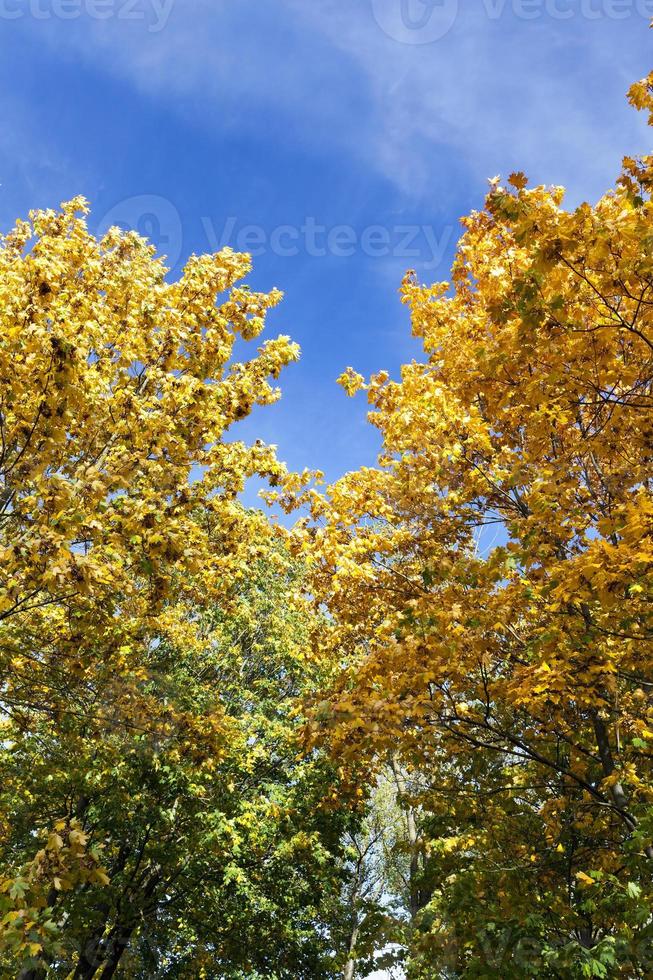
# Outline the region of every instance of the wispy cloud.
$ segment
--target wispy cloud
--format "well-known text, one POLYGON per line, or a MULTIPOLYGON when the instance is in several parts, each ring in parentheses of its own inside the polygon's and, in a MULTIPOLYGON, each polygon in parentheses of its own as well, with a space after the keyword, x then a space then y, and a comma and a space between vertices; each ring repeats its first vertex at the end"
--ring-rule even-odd
POLYGON ((126 79, 141 93, 166 102, 172 113, 181 113, 203 127, 255 129, 263 115, 272 113, 298 146, 330 145, 374 168, 412 198, 447 194, 447 183, 461 173, 486 176, 503 167, 518 166, 547 182, 566 182, 574 192, 598 193, 617 168, 622 148, 645 149, 646 137, 642 121, 622 110, 624 92, 637 70, 645 71, 649 36, 645 20, 633 10, 630 20, 589 19, 577 11, 576 20, 555 18, 543 7, 539 19, 521 19, 505 1, 487 0, 461 9, 444 38, 422 45, 403 44, 384 31, 378 4, 398 6, 402 2, 425 4, 424 0, 196 0, 175 0, 163 29, 149 33, 143 21, 81 19, 69 25, 52 21, 33 25, 58 49, 126 79), (616 30, 627 43, 614 44, 616 30))
POLYGON ((551 11, 567 9, 544 3, 537 18, 518 17, 520 6, 496 0, 462 4, 445 37, 419 46, 389 37, 379 5, 398 7, 401 2, 433 6, 433 0, 204 0, 175 0, 163 29, 150 33, 140 21, 80 19, 65 27, 53 21, 37 25, 58 51, 87 61, 130 82, 139 93, 155 98, 200 126, 252 130, 271 112, 278 121, 280 135, 308 150, 325 142, 381 173, 411 199, 446 195, 448 184, 466 174, 477 178, 514 166, 527 170, 538 180, 567 183, 575 194, 597 195, 616 172, 622 149, 645 150, 648 134, 637 114, 623 111, 623 99, 629 80, 647 69, 647 23, 633 4, 630 18, 614 22, 607 15, 588 17, 590 0, 569 20, 554 16, 551 11), (623 43, 613 43, 618 29, 623 43))
MULTIPOLYGON (((515 5, 489 0, 463 4, 445 37, 419 46, 401 42, 370 26, 370 6, 398 7, 403 0, 372 0, 347 9, 334 0, 304 6, 305 15, 361 68, 370 90, 375 117, 375 160, 408 190, 428 193, 432 177, 438 170, 437 154, 455 153, 462 167, 489 175, 508 166, 529 170, 539 181, 567 183, 574 193, 599 194, 615 172, 625 147, 642 150, 651 142, 643 120, 624 110, 625 91, 635 76, 648 70, 650 33, 639 9, 633 3, 630 19, 616 22, 604 15, 588 19, 577 3, 575 18, 560 20, 545 3, 538 18, 524 19, 515 15, 515 5), (622 43, 614 42, 618 30, 622 43)), ((410 0, 424 7, 427 0, 410 0)))

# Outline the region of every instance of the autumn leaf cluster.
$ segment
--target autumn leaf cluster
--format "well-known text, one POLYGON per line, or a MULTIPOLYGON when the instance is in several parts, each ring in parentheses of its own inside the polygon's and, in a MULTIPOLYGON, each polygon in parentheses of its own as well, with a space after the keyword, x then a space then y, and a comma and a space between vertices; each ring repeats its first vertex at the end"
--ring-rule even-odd
MULTIPOLYGON (((309 473, 288 473, 271 446, 232 437, 239 421, 279 397, 276 378, 299 352, 286 336, 263 342, 247 361, 234 359, 236 341, 255 341, 281 295, 254 293, 244 283, 250 259, 231 251, 191 257, 177 282, 140 236, 112 228, 99 241, 88 232, 82 199, 31 215, 0 241, 0 777, 0 960, 6 976, 43 977, 352 977, 400 957, 407 977, 647 977, 653 969, 653 237, 653 157, 626 158, 616 185, 597 202, 566 210, 562 187, 530 187, 522 172, 491 181, 484 207, 465 218, 449 281, 424 285, 407 272, 400 293, 424 352, 394 379, 384 371, 368 379, 349 367, 339 380, 349 396, 364 392, 383 444, 377 465, 348 473, 325 490, 309 473), (264 483, 267 502, 302 514, 292 529, 241 503, 241 493, 253 476, 264 483)), ((630 102, 653 117, 653 74, 631 88, 630 102)))

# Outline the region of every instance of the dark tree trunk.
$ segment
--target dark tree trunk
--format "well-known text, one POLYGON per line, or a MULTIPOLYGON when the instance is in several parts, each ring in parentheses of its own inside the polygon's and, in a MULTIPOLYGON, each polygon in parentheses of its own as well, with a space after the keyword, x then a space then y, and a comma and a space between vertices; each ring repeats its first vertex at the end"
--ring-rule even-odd
POLYGON ((23 968, 19 973, 17 979, 18 980, 43 980, 46 976, 47 968, 46 966, 40 967, 23 968))
POLYGON ((110 980, 114 975, 118 967, 120 960, 127 948, 134 930, 134 925, 126 926, 116 930, 116 935, 110 938, 108 946, 108 953, 106 963, 100 976, 100 980, 110 980))
POLYGON ((98 969, 103 963, 105 959, 104 945, 102 941, 106 926, 106 922, 103 922, 101 926, 97 927, 86 942, 78 960, 72 980, 92 980, 98 969))

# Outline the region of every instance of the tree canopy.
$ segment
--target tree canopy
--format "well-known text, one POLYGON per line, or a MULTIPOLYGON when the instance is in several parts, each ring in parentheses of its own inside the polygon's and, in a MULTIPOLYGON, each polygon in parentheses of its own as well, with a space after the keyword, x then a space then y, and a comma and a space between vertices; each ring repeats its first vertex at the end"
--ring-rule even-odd
MULTIPOLYGON (((529 187, 524 173, 493 180, 484 207, 465 218, 449 282, 424 285, 409 271, 400 290, 424 353, 394 380, 384 371, 367 380, 349 367, 339 380, 349 395, 365 390, 383 445, 377 465, 350 472, 326 489, 279 463, 273 447, 230 438, 238 421, 278 398, 275 378, 299 353, 286 336, 266 341, 246 361, 234 361, 234 344, 258 337, 280 292, 254 293, 242 284, 250 260, 229 250, 191 258, 175 282, 144 239, 114 228, 98 241, 87 230, 82 199, 31 216, 0 241, 0 702, 0 961, 4 976, 80 978, 362 978, 376 965, 401 963, 407 977, 648 977, 653 969, 653 199, 653 156, 625 159, 619 181, 596 203, 565 210, 562 187, 529 187), (306 511, 291 529, 239 499, 251 477, 264 481, 268 502, 306 511)), ((630 101, 653 119, 653 74, 631 88, 630 101)))
MULTIPOLYGON (((349 661, 330 698, 315 711, 314 736, 327 738, 339 752, 377 757, 397 752, 414 777, 415 793, 427 824, 428 900, 417 922, 409 975, 427 977, 438 962, 465 976, 645 974, 651 966, 653 692, 653 503, 651 478, 653 454, 653 241, 651 237, 653 158, 626 159, 617 187, 595 204, 564 210, 562 188, 528 187, 523 173, 512 174, 506 187, 493 180, 484 208, 465 219, 450 282, 421 286, 409 272, 401 290, 425 359, 405 366, 397 382, 382 371, 367 383, 350 368, 340 380, 350 395, 364 388, 384 444, 378 466, 347 474, 325 494, 310 494, 316 523, 302 546, 311 559, 314 592, 331 612, 330 627, 317 640, 349 661)), ((631 102, 651 111, 653 75, 631 89, 631 102)))

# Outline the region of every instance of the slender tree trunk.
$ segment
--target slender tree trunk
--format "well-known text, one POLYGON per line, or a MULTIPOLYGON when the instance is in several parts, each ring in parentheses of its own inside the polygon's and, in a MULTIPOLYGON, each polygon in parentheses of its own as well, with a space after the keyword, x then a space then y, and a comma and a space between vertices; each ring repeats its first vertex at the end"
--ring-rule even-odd
MULTIPOLYGON (((603 771, 605 777, 611 776, 615 770, 615 765, 606 724, 599 716, 598 712, 594 712, 593 718, 596 740, 603 771)), ((611 795, 616 807, 622 815, 625 822, 632 832, 637 828, 637 820, 628 812, 628 800, 622 784, 619 780, 611 786, 611 795)), ((649 844, 643 850, 649 859, 653 860, 653 845, 649 844)))
MULTIPOLYGON (((424 862, 420 847, 421 839, 414 808, 409 805, 404 804, 405 810, 406 828, 410 850, 409 883, 409 899, 411 919, 415 919, 416 915, 427 905, 432 895, 420 886, 420 873, 423 869, 424 862)), ((407 788, 406 776, 393 756, 391 764, 399 796, 405 797, 407 788)))
POLYGON ((412 807, 408 807, 406 814, 406 819, 409 843, 410 845, 410 910, 411 918, 414 919, 422 907, 422 895, 418 885, 420 866, 418 847, 418 833, 414 813, 412 807))
POLYGON ((343 980, 354 980, 356 963, 355 950, 358 938, 359 930, 359 926, 358 922, 355 922, 350 936, 349 947, 349 956, 344 968, 343 975, 343 980))

